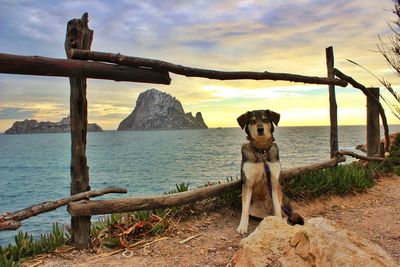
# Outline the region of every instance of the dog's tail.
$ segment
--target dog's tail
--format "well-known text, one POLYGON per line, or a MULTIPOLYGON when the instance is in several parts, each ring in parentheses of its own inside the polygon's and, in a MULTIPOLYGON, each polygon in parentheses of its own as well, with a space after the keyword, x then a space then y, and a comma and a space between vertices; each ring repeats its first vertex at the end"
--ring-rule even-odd
POLYGON ((290 203, 289 202, 285 203, 284 204, 285 200, 282 204, 282 211, 288 216, 288 220, 287 221, 290 225, 294 225, 298 224, 300 225, 304 225, 304 220, 302 216, 297 213, 294 213, 290 203))

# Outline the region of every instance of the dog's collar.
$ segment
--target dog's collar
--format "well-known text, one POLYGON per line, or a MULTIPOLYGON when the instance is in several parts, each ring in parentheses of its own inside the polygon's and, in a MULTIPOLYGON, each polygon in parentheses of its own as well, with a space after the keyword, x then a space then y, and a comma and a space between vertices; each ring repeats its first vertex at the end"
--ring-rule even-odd
POLYGON ((271 143, 267 148, 261 149, 256 147, 250 142, 252 148, 258 153, 262 154, 262 156, 264 160, 265 161, 266 161, 270 150, 273 144, 271 141, 271 143))

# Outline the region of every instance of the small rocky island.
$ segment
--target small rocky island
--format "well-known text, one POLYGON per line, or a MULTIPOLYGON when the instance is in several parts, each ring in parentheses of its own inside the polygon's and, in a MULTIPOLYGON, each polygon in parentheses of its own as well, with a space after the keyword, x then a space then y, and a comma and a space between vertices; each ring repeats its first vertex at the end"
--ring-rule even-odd
MULTIPOLYGON (((11 128, 5 131, 5 134, 28 134, 51 133, 65 133, 70 132, 70 116, 67 117, 58 122, 49 122, 51 121, 43 122, 39 122, 36 120, 30 120, 26 119, 23 121, 16 121, 11 128)), ((101 132, 103 131, 101 127, 95 123, 88 123, 88 132, 101 132)))
POLYGON ((118 129, 119 131, 136 130, 161 130, 184 129, 203 129, 208 128, 204 121, 201 113, 197 112, 195 118, 191 112, 185 113, 181 103, 174 97, 164 92, 159 91, 155 89, 150 89, 140 94, 136 102, 136 105, 132 113, 120 123, 118 129))

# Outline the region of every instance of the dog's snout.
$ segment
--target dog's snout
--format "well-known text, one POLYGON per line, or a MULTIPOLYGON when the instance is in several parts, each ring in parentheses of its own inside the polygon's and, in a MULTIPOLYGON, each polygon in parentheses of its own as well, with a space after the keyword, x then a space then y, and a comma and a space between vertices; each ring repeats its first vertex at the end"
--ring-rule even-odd
POLYGON ((264 134, 264 127, 258 127, 257 129, 257 133, 260 135, 264 134))

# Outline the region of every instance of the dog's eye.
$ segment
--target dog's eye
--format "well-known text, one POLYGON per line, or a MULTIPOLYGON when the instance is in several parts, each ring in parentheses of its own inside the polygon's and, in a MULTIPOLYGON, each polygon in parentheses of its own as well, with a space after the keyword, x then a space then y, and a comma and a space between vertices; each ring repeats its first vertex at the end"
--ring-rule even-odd
POLYGON ((251 119, 250 122, 252 124, 256 124, 256 120, 255 119, 251 119))
POLYGON ((270 121, 266 118, 264 118, 262 119, 263 123, 268 123, 270 121))

